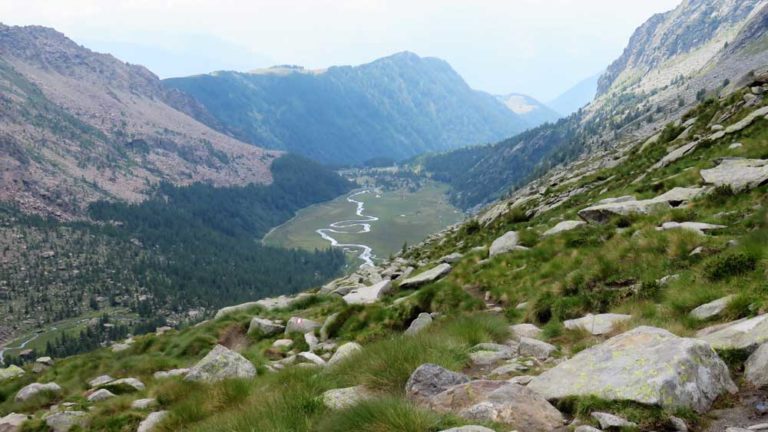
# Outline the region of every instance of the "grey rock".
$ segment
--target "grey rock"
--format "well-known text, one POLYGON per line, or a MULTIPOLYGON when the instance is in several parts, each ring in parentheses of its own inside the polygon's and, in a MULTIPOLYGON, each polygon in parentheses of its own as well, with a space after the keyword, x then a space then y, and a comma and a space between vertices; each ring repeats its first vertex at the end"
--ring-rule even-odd
POLYGON ((692 318, 703 320, 709 319, 717 316, 725 310, 735 296, 730 295, 725 297, 724 297, 699 306, 691 311, 689 314, 692 318))
POLYGON ((429 398, 442 392, 453 386, 460 384, 467 383, 471 380, 466 376, 462 374, 448 370, 435 364, 423 364, 416 369, 411 375, 408 380, 405 387, 406 397, 410 400, 417 403, 425 403, 429 398))
POLYGON ((88 424, 88 420, 87 413, 80 411, 63 411, 61 412, 53 413, 46 416, 45 419, 46 425, 54 432, 67 432, 76 426, 82 428, 86 428, 88 424))
POLYGON ((296 358, 297 362, 302 363, 309 363, 318 366, 325 366, 326 362, 322 358, 311 352, 303 352, 298 354, 297 354, 296 358))
POLYGON ((400 283, 400 289, 413 289, 436 281, 447 275, 452 269, 451 264, 443 263, 431 269, 417 275, 409 278, 400 283))
POLYGON ((305 333, 303 336, 305 341, 309 347, 309 351, 314 352, 318 349, 319 341, 317 337, 312 333, 305 333))
POLYGON ((688 432, 688 427, 685 421, 677 417, 673 416, 669 417, 669 422, 676 432, 688 432))
POLYGON ((131 403, 131 408, 139 410, 145 410, 156 407, 159 404, 155 398, 144 398, 135 400, 131 403))
POLYGON ((552 228, 544 232, 543 235, 544 237, 555 235, 563 232, 570 231, 586 224, 582 221, 570 220, 560 222, 552 228))
POLYGON ((102 375, 93 379, 88 382, 90 388, 94 388, 99 387, 108 383, 114 381, 114 378, 108 375, 102 375))
MULTIPOLYGON (((494 369, 490 372, 489 376, 493 378, 502 377, 521 372, 528 371, 529 367, 520 363, 516 361, 512 361, 494 369)), ((521 382, 515 380, 515 383, 522 384, 521 382)))
POLYGON ((357 343, 353 342, 349 342, 340 346, 333 355, 328 361, 328 365, 332 366, 355 354, 362 351, 362 347, 357 343))
POLYGON ((165 379, 175 377, 183 376, 188 374, 190 370, 189 368, 179 368, 166 371, 158 371, 153 374, 154 379, 165 379))
POLYGON ((409 328, 403 333, 409 336, 417 334, 426 328, 431 325, 433 320, 430 314, 426 313, 420 313, 418 317, 410 323, 409 328))
POLYGON ((592 412, 591 416, 598 421, 602 429, 620 428, 627 427, 637 427, 637 423, 630 422, 625 419, 609 413, 597 412, 592 412))
POLYGON ((551 356, 557 349, 556 347, 546 342, 535 339, 524 337, 520 338, 519 355, 527 357, 533 357, 540 360, 545 360, 551 356))
POLYGON ((292 347, 294 343, 293 340, 289 339, 278 339, 273 342, 272 346, 273 348, 282 349, 288 349, 292 347))
POLYGON ((19 390, 15 398, 16 402, 23 402, 32 398, 36 396, 41 393, 48 392, 56 394, 61 394, 62 389, 59 385, 54 382, 48 383, 33 383, 26 386, 19 390))
POLYGON ((448 429, 439 432, 495 432, 494 430, 483 426, 471 425, 462 426, 448 429))
POLYGON ((663 194, 651 199, 623 201, 604 203, 585 208, 579 211, 577 215, 587 222, 600 224, 608 222, 613 216, 627 216, 635 214, 643 215, 659 213, 681 205, 701 195, 706 192, 706 188, 683 188, 677 187, 663 194))
POLYGON ((563 323, 566 329, 573 330, 582 329, 594 335, 602 335, 607 334, 613 331, 617 325, 633 318, 631 315, 608 313, 595 315, 589 314, 579 319, 567 320, 563 323))
POLYGON ((110 390, 117 393, 123 393, 137 391, 141 391, 145 389, 145 385, 139 380, 135 378, 122 378, 107 383, 100 386, 102 388, 110 390))
POLYGON ((87 400, 91 402, 97 402, 109 399, 115 397, 115 394, 106 389, 99 389, 94 392, 88 396, 87 400))
POLYGON ((477 366, 487 366, 495 364, 500 362, 506 360, 513 358, 513 353, 510 351, 501 351, 482 350, 478 351, 470 352, 470 359, 473 364, 477 366))
POLYGON ((335 325, 336 320, 339 318, 340 314, 341 313, 337 312, 330 315, 324 320, 323 324, 320 329, 319 333, 321 341, 326 341, 331 337, 330 333, 331 327, 335 325))
POLYGON ((439 262, 443 263, 452 264, 459 262, 463 257, 463 254, 456 252, 455 252, 448 255, 444 256, 439 259, 439 262))
POLYGON ((587 425, 583 425, 576 427, 573 432, 602 432, 601 430, 587 425))
POLYGON ((542 331, 536 325, 528 323, 523 323, 510 326, 509 328, 512 335, 518 338, 518 339, 523 337, 532 338, 539 338, 542 331))
POLYGON ((726 392, 733 392, 737 390, 729 375, 728 368, 707 343, 697 339, 681 338, 665 330, 651 327, 638 327, 579 353, 533 379, 528 387, 541 394, 549 400, 591 395, 608 400, 625 400, 668 408, 689 408, 704 413, 716 398, 726 392))
POLYGON ((505 253, 518 250, 526 250, 527 248, 519 245, 519 234, 514 231, 509 231, 493 241, 489 249, 489 257, 493 257, 505 253))
POLYGON ((697 337, 707 342, 716 350, 740 350, 751 352, 755 350, 760 345, 768 341, 768 314, 764 314, 748 319, 744 319, 703 329, 697 332, 697 337))
POLYGON ((239 354, 221 345, 216 345, 210 352, 193 367, 192 367, 184 379, 188 381, 201 381, 210 383, 232 378, 252 378, 256 376, 257 372, 252 363, 239 354))
POLYGON ((289 319, 286 326, 285 331, 286 335, 294 333, 305 334, 310 332, 314 332, 315 329, 319 329, 321 326, 318 322, 308 319, 294 316, 289 319))
POLYGON ((664 230, 683 229, 695 232, 699 234, 704 235, 708 231, 718 230, 722 229, 727 228, 726 226, 697 222, 684 222, 680 223, 676 222, 666 222, 662 224, 662 226, 656 229, 662 231, 664 230))
POLYGON ((761 388, 768 386, 768 344, 761 344, 754 353, 752 353, 745 363, 745 381, 754 387, 761 388))
POLYGON ((137 432, 152 432, 164 419, 168 415, 168 411, 158 411, 149 414, 138 426, 137 432))
POLYGON ((20 432, 23 424, 25 422, 28 420, 28 416, 24 414, 11 413, 1 418, 0 419, 0 432, 20 432))
POLYGON ((740 131, 751 125, 755 121, 759 118, 768 115, 768 106, 757 109, 749 114, 743 119, 726 128, 725 131, 726 134, 732 134, 740 131))
POLYGON ((322 398, 324 405, 329 408, 335 410, 345 409, 353 406, 363 401, 371 399, 373 396, 371 392, 363 386, 353 386, 355 387, 342 388, 329 390, 323 393, 322 398))
POLYGON ((391 281, 387 279, 370 286, 365 286, 354 289, 347 294, 343 296, 343 300, 348 304, 352 305, 359 304, 371 304, 376 302, 389 292, 391 291, 392 285, 391 281))
POLYGON ((658 162, 650 169, 657 169, 665 167, 680 159, 693 152, 697 147, 699 143, 695 141, 679 147, 666 155, 658 162))
POLYGON ((248 334, 260 334, 265 337, 269 337, 280 333, 284 331, 285 327, 282 325, 271 320, 259 317, 255 317, 251 320, 248 331, 248 334))
POLYGON ((21 368, 15 365, 11 365, 5 368, 0 368, 0 382, 21 376, 25 374, 25 371, 21 368))
POLYGON ((716 168, 700 170, 700 174, 706 183, 716 186, 729 186, 734 192, 740 192, 758 187, 768 181, 768 160, 733 158, 728 158, 722 160, 716 168))

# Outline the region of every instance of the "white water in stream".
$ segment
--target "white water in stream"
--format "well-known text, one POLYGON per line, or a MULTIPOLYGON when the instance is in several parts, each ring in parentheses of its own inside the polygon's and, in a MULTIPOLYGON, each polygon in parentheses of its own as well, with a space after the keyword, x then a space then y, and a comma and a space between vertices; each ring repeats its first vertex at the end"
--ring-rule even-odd
POLYGON ((39 337, 39 334, 35 334, 35 335, 25 341, 19 345, 15 347, 6 347, 0 348, 0 365, 4 365, 4 356, 6 351, 13 350, 20 350, 24 349, 27 345, 38 337, 39 337))
POLYGON ((364 262, 360 267, 369 266, 374 266, 372 250, 369 246, 362 244, 346 244, 340 243, 328 233, 343 234, 361 234, 371 232, 371 226, 370 222, 378 221, 379 217, 364 215, 364 202, 355 200, 354 197, 371 192, 368 189, 355 193, 347 197, 348 202, 356 204, 356 215, 362 219, 338 221, 330 224, 330 228, 317 229, 316 232, 325 240, 329 241, 333 247, 341 247, 347 250, 355 250, 360 251, 358 258, 364 262))

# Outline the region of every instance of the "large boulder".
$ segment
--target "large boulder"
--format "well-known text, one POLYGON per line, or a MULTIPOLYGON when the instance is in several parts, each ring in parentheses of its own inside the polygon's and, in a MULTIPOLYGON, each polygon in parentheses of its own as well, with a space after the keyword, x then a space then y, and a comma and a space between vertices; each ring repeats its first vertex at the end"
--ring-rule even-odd
POLYGON ((752 352, 760 345, 768 341, 768 314, 764 314, 753 318, 738 320, 730 323, 713 326, 701 330, 697 333, 697 337, 707 342, 716 350, 742 350, 748 352, 752 352))
POLYGON ((189 371, 185 378, 188 381, 194 381, 215 382, 231 378, 253 378, 257 373, 256 369, 251 362, 239 354, 221 345, 217 345, 189 371))
POLYGON ((632 197, 625 197, 611 201, 604 200, 597 204, 579 211, 577 215, 587 222, 600 224, 608 222, 612 218, 616 216, 624 216, 653 214, 669 210, 674 207, 678 207, 683 204, 705 193, 706 188, 682 188, 678 187, 654 198, 643 200, 623 199, 632 197))
POLYGON ((699 306, 691 311, 689 314, 692 318, 703 320, 709 319, 717 316, 723 312, 735 297, 736 296, 731 295, 724 297, 699 306))
POLYGON ((265 337, 273 336, 279 333, 284 331, 285 327, 281 324, 271 320, 259 317, 254 317, 251 321, 249 327, 248 334, 259 334, 265 337))
POLYGON ((96 388, 104 385, 115 380, 114 378, 108 375, 102 375, 90 380, 88 383, 90 388, 96 388))
POLYGON ((329 390, 323 393, 322 398, 324 405, 329 408, 336 410, 345 409, 355 405, 361 402, 372 398, 373 396, 370 391, 363 386, 353 386, 355 387, 342 388, 329 390))
POLYGON ((614 337, 601 344, 585 350, 568 360, 534 378, 528 386, 549 400, 583 396, 595 396, 608 400, 625 400, 668 408, 688 408, 704 413, 719 395, 737 390, 729 375, 728 368, 707 343, 701 340, 679 337, 663 329, 642 326, 614 337))
POLYGON ((28 420, 28 416, 24 414, 11 413, 1 418, 0 419, 0 432, 20 432, 23 424, 25 422, 28 420))
POLYGON ((528 249, 518 244, 520 243, 519 234, 514 231, 510 231, 494 240, 489 248, 489 257, 493 257, 497 255, 517 250, 524 250, 528 249))
POLYGON ((545 360, 551 356, 557 349, 555 346, 543 341, 525 337, 521 337, 519 344, 519 355, 527 357, 533 357, 539 360, 545 360))
POLYGON ((167 411, 158 411, 149 414, 138 426, 137 432, 150 432, 154 430, 162 421, 166 417, 168 413, 167 411))
POLYGON ((437 266, 415 276, 409 278, 400 283, 400 289, 413 289, 436 281, 447 275, 452 269, 451 264, 443 263, 437 266))
POLYGON ((315 329, 319 329, 322 325, 317 322, 306 318, 298 317, 291 317, 288 321, 284 331, 286 335, 294 333, 304 334, 315 331, 315 329))
POLYGON ((26 386, 19 390, 15 398, 16 402, 23 402, 28 400, 40 394, 46 393, 59 394, 61 393, 62 389, 58 384, 53 382, 49 383, 33 383, 26 386))
POLYGON ((752 353, 745 363, 745 380, 751 385, 755 387, 760 388, 768 386, 768 344, 763 344, 753 353, 752 353))
POLYGON ((429 398, 442 392, 458 384, 468 383, 471 380, 465 375, 455 372, 449 370, 437 365, 428 363, 420 366, 412 373, 407 382, 405 387, 406 397, 410 400, 417 403, 426 403, 429 398))
POLYGON ((106 400, 115 397, 115 394, 106 389, 99 389, 88 396, 87 399, 90 402, 98 402, 106 400))
POLYGON ((18 366, 14 365, 10 365, 9 367, 5 368, 0 368, 0 382, 3 381, 21 376, 25 374, 24 370, 18 366))
POLYGON ((575 330, 579 329, 584 330, 594 335, 603 335, 612 332, 618 324, 629 320, 633 317, 631 315, 607 313, 595 315, 590 314, 578 319, 567 320, 563 323, 565 327, 570 330, 575 330))
POLYGON ((67 432, 77 426, 78 428, 83 429, 87 427, 88 423, 88 416, 86 412, 80 411, 63 411, 50 414, 45 417, 46 425, 54 432, 67 432))
POLYGON ((582 221, 570 220, 560 222, 552 228, 544 232, 542 235, 546 237, 558 234, 564 232, 573 230, 586 224, 582 221))
POLYGON ((327 363, 330 366, 332 366, 355 354, 356 353, 362 351, 362 346, 355 342, 348 342, 338 347, 336 351, 327 363))
POLYGON ((371 286, 366 286, 354 289, 347 294, 343 296, 343 300, 348 304, 352 305, 359 304, 371 304, 377 301, 391 290, 392 284, 390 280, 384 280, 371 286))
POLYGON ((409 336, 414 335, 419 333, 432 324, 433 319, 430 314, 426 313, 420 313, 417 318, 412 321, 409 326, 404 333, 404 334, 409 336))
POLYGON ((755 188, 767 182, 768 180, 768 160, 733 158, 726 158, 721 161, 718 166, 714 168, 701 170, 700 175, 706 183, 716 186, 729 186, 734 192, 739 192, 755 188))
POLYGON ((454 386, 434 396, 430 397, 427 403, 430 409, 444 413, 454 413, 471 420, 500 423, 522 431, 531 432, 550 432, 563 426, 564 422, 562 414, 546 400, 536 393, 520 385, 499 381, 478 380, 454 386))

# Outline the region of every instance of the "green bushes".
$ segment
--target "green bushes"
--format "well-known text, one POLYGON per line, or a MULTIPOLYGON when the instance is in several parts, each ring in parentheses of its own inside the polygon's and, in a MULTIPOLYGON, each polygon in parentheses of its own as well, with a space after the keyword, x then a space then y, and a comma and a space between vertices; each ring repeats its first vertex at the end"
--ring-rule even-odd
POLYGON ((704 265, 704 271, 707 278, 713 281, 722 280, 734 276, 746 273, 755 270, 757 262, 756 257, 743 252, 728 252, 709 258, 704 265))

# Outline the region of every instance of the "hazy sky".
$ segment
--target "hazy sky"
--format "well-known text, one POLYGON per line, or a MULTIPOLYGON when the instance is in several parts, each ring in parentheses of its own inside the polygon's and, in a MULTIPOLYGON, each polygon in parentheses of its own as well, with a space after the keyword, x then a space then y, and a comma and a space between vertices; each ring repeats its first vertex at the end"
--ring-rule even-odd
POLYGON ((277 64, 297 64, 312 68, 320 68, 337 64, 358 64, 404 50, 445 59, 475 88, 495 93, 524 92, 547 102, 582 79, 599 72, 621 53, 633 30, 653 14, 674 8, 682 0, 0 0, 0 22, 15 25, 37 24, 54 27, 85 46, 100 51, 107 51, 124 60, 145 65, 162 77, 194 74, 224 69, 246 70, 277 64))

